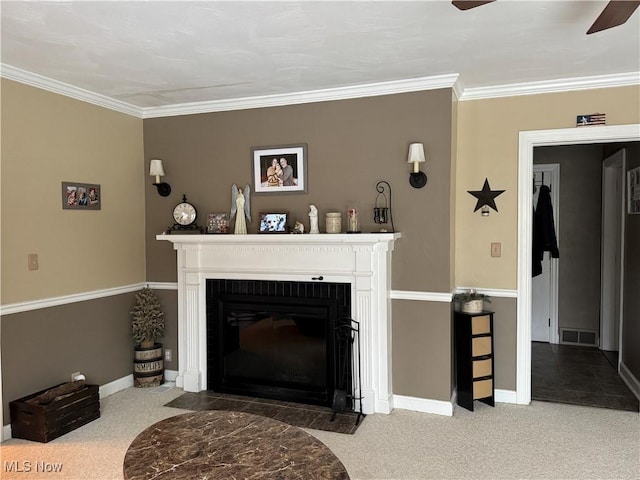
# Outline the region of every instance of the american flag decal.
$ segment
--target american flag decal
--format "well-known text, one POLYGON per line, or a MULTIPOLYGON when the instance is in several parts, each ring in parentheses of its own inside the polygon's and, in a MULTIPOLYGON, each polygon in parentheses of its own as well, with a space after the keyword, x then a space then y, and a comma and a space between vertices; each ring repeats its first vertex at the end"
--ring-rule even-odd
POLYGON ((600 113, 593 113, 595 114, 581 115, 577 116, 577 127, 585 126, 598 125, 606 125, 606 114, 600 113))

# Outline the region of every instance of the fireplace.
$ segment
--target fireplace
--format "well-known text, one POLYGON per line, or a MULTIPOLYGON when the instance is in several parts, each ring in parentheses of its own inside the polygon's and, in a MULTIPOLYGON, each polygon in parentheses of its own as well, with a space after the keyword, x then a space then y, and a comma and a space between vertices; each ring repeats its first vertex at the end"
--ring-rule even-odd
MULTIPOLYGON (((391 256, 395 241, 402 236, 398 233, 377 234, 261 235, 158 235, 155 239, 172 242, 177 254, 178 302, 178 373, 176 384, 186 391, 195 392, 210 389, 209 384, 217 381, 210 371, 218 367, 209 364, 209 351, 213 343, 218 342, 218 333, 210 333, 207 325, 207 280, 228 280, 309 283, 318 286, 333 284, 345 284, 350 296, 349 317, 358 321, 361 367, 357 378, 353 378, 351 388, 355 397, 360 398, 363 413, 388 413, 392 410, 391 345, 391 304, 390 300, 391 256)), ((257 315, 265 308, 256 306, 245 307, 247 302, 243 299, 234 306, 243 306, 234 314, 238 320, 245 316, 257 315)), ((331 371, 326 375, 327 395, 331 394, 331 371)), ((270 313, 276 316, 282 313, 276 310, 270 313)), ((264 322, 255 328, 265 328, 264 322)))
MULTIPOLYGON (((351 323, 351 284, 340 283, 296 282, 249 280, 208 279, 206 283, 207 327, 207 384, 209 389, 219 392, 246 395, 327 406, 332 406, 336 384, 345 372, 351 377, 353 352, 336 347, 336 328, 351 323)), ((351 388, 346 393, 350 399, 353 393, 351 388)))

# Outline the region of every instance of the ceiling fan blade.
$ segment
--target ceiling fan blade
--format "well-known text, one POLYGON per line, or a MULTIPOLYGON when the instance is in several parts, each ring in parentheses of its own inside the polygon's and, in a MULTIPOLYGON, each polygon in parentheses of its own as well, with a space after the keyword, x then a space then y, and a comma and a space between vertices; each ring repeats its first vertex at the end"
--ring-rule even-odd
POLYGON ((452 4, 459 9, 464 11, 473 8, 496 1, 497 0, 474 1, 469 1, 462 0, 458 1, 452 1, 452 4))
POLYGON ((630 1, 612 0, 607 5, 588 31, 587 34, 590 34, 621 25, 625 23, 640 5, 640 1, 630 1))

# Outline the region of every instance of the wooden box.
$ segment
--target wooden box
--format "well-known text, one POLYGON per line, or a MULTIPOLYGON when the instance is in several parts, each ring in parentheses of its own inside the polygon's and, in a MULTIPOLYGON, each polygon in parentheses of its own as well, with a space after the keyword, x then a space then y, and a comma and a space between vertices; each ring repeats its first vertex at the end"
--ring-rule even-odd
POLYGON ((86 385, 81 389, 57 399, 45 405, 26 403, 30 399, 35 397, 51 389, 46 389, 14 401, 10 402, 11 432, 12 438, 18 438, 46 443, 96 419, 100 417, 99 390, 98 385, 86 385))

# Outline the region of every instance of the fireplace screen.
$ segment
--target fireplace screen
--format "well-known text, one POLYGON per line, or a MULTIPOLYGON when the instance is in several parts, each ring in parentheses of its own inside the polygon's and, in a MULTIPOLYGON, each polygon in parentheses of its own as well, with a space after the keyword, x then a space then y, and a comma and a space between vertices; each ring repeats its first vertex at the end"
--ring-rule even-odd
POLYGON ((208 387, 216 391, 330 406, 334 394, 337 369, 344 369, 344 360, 336 359, 334 328, 350 307, 350 285, 288 282, 263 282, 265 287, 245 288, 247 283, 254 287, 256 282, 234 281, 240 285, 224 284, 231 281, 208 280, 217 283, 215 287, 208 284, 207 308, 208 312, 208 387))

